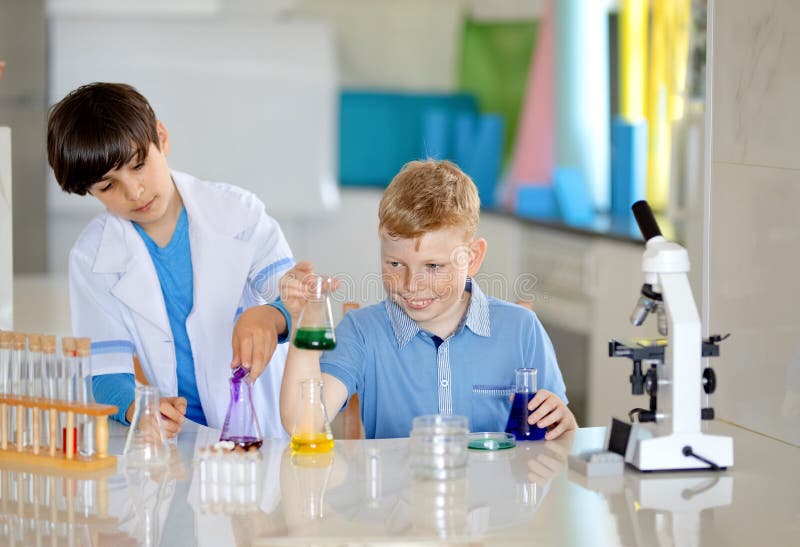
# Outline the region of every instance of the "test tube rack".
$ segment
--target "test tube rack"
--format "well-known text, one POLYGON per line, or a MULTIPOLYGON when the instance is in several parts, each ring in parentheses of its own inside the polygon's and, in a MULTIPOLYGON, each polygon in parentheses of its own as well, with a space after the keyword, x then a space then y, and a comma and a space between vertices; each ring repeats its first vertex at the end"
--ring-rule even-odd
POLYGON ((80 471, 92 471, 108 468, 116 468, 116 457, 108 455, 108 417, 117 412, 117 406, 92 403, 85 404, 17 395, 0 395, 0 466, 6 462, 41 467, 80 471), (63 451, 58 448, 58 438, 57 415, 62 412, 66 414, 66 431, 72 431, 77 425, 76 416, 86 415, 94 419, 96 451, 92 456, 84 456, 76 452, 76 446, 68 441, 63 451), (43 413, 50 413, 49 442, 43 447, 40 442, 40 431, 43 413), (23 417, 26 409, 32 409, 33 418, 32 423, 31 445, 27 445, 23 442, 26 423, 23 417), (9 433, 9 410, 12 406, 16 408, 16 434, 12 440, 9 433))
POLYGON ((43 470, 37 473, 19 464, 0 468, 0 534, 12 545, 98 545, 100 534, 114 532, 118 526, 118 519, 109 515, 109 499, 108 478, 114 474, 115 470, 108 469, 101 473, 94 473, 91 478, 81 477, 69 471, 43 470))

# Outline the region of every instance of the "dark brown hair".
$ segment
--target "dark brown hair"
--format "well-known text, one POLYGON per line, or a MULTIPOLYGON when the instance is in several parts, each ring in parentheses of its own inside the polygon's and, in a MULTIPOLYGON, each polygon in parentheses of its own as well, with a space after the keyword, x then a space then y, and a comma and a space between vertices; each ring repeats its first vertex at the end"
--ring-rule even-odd
POLYGON ((156 116, 148 101, 135 89, 127 84, 109 83, 93 83, 77 88, 52 107, 49 115, 47 134, 48 161, 63 191, 83 195, 110 170, 120 168, 129 162, 134 155, 142 162, 147 157, 150 142, 159 147, 156 116))
POLYGON ((480 203, 477 190, 471 178, 452 162, 447 161, 426 160, 408 162, 394 178, 384 193, 379 206, 379 228, 390 236, 408 239, 419 238, 429 232, 443 228, 462 227, 470 237, 476 232, 479 219, 480 203))

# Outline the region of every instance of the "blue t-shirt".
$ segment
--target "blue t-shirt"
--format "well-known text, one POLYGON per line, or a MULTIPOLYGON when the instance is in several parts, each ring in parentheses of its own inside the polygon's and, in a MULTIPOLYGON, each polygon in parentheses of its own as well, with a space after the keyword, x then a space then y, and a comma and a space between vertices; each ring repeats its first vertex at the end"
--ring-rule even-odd
POLYGON ((156 270, 163 296, 173 338, 177 364, 178 395, 186 398, 187 404, 186 418, 203 425, 207 424, 200 400, 194 367, 194 360, 190 342, 186 328, 186 320, 192 309, 194 301, 193 288, 193 275, 188 225, 188 219, 185 208, 182 208, 172 238, 165 247, 159 247, 139 225, 132 223, 145 243, 156 270))
POLYGON ((537 387, 552 391, 567 403, 566 390, 551 341, 534 313, 522 307, 485 296, 477 285, 468 280, 466 290, 472 293, 467 312, 453 335, 443 340, 423 330, 392 300, 347 313, 336 330, 337 347, 322 354, 321 370, 343 382, 350 395, 358 392, 366 438, 405 437, 409 435, 413 417, 426 414, 458 414, 468 416, 471 431, 504 431, 511 405, 509 397, 515 387, 515 369, 524 367, 537 369, 537 387))

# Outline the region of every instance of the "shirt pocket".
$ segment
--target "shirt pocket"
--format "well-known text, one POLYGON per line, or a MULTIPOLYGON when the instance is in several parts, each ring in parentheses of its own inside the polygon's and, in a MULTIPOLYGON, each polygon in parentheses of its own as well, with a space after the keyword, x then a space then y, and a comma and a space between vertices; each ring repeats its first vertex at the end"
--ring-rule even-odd
POLYGON ((471 431, 504 431, 511 405, 510 397, 514 392, 516 386, 500 384, 472 384, 472 410, 470 420, 471 431))
POLYGON ((496 397, 501 397, 508 398, 514 394, 515 386, 511 385, 478 384, 473 384, 472 389, 473 396, 478 397, 485 397, 489 398, 496 397))

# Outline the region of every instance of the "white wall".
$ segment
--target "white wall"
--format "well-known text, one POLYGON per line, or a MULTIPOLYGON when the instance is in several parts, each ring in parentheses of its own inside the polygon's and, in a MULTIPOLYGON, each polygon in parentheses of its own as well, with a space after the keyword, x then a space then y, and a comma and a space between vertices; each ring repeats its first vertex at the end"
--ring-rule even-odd
POLYGON ((704 281, 709 303, 707 311, 711 333, 731 333, 731 338, 722 344, 721 357, 711 361, 719 377, 717 408, 719 416, 768 435, 800 445, 800 321, 797 283, 800 278, 800 147, 797 134, 800 127, 800 64, 800 2, 793 0, 719 0, 710 4, 710 75, 711 134, 708 233, 708 271, 704 281))
MULTIPOLYGON (((49 100, 52 104, 80 85, 98 81, 130 83, 146 96, 171 135, 170 166, 208 180, 228 182, 246 188, 261 197, 271 211, 299 218, 313 217, 338 207, 338 80, 334 32, 325 22, 284 21, 262 16, 245 17, 221 15, 205 18, 168 18, 157 14, 136 17, 91 14, 54 16, 50 22, 49 100)), ((49 271, 65 272, 67 252, 87 222, 100 208, 93 198, 64 195, 52 177, 47 186, 49 271)))
POLYGON ((13 326, 13 256, 12 209, 11 150, 11 130, 7 127, 0 127, 0 329, 11 330, 13 326))

